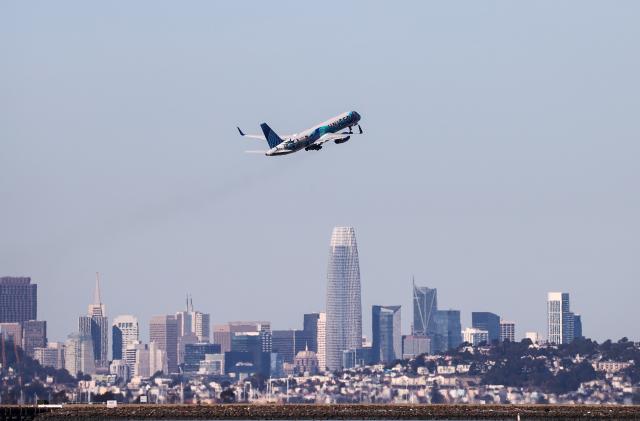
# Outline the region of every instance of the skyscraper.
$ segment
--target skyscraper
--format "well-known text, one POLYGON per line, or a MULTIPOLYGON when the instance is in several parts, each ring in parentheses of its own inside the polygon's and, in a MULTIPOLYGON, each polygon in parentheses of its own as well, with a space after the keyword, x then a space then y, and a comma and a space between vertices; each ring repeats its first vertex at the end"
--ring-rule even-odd
POLYGON ((88 306, 88 311, 87 316, 80 316, 79 321, 79 330, 80 336, 90 336, 92 341, 94 352, 94 359, 96 368, 108 369, 108 344, 109 328, 105 305, 102 303, 101 298, 99 274, 96 272, 96 283, 94 291, 94 296, 93 303, 88 306))
POLYGON ((112 357, 114 360, 119 359, 125 359, 125 352, 128 346, 135 343, 139 340, 139 325, 136 317, 129 315, 120 315, 114 319, 112 327, 112 357))
POLYGON ((383 362, 388 363, 398 359, 402 358, 401 312, 401 306, 386 306, 374 305, 372 308, 372 358, 374 362, 383 362))
POLYGON ((210 324, 210 314, 194 310, 193 302, 191 297, 187 296, 185 311, 177 312, 176 315, 178 330, 178 337, 187 336, 191 333, 195 334, 199 342, 208 342, 210 339, 210 333, 211 329, 210 324))
POLYGON ((29 320, 37 320, 37 284, 32 284, 30 277, 0 277, 0 323, 11 323, 16 322, 20 323, 29 320))
POLYGON ((548 337, 549 343, 562 344, 570 343, 574 338, 574 320, 573 313, 570 312, 570 307, 569 294, 560 292, 549 292, 547 302, 548 337))
POLYGON ((434 316, 437 309, 437 289, 425 287, 417 287, 414 280, 413 283, 413 317, 412 334, 419 336, 432 336, 435 332, 434 316))
POLYGON ((326 369, 326 313, 322 312, 319 315, 317 323, 317 354, 319 369, 323 373, 326 369))
POLYGON ((162 315, 160 316, 153 316, 150 321, 150 342, 155 342, 158 349, 166 352, 167 366, 169 373, 178 373, 178 330, 176 317, 173 315, 162 315))
POLYGON ((435 333, 432 340, 432 348, 433 352, 446 352, 447 350, 457 348, 462 341, 462 333, 459 310, 439 310, 434 313, 435 329, 435 333))
POLYGON ((344 350, 362 348, 362 330, 361 289, 358 253, 354 229, 350 227, 335 227, 331 237, 327 277, 326 328, 326 365, 330 371, 342 368, 342 355, 344 350))
POLYGON ((472 327, 477 329, 484 330, 488 331, 488 342, 489 344, 494 341, 498 341, 500 336, 500 317, 496 314, 489 312, 472 312, 472 327))

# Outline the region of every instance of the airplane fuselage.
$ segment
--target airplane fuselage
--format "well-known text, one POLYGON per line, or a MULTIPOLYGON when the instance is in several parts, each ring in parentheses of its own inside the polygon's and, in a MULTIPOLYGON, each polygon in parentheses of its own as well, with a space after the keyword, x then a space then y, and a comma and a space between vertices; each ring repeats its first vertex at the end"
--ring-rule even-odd
MULTIPOLYGON (((266 152, 266 156, 285 155, 307 148, 311 149, 314 148, 314 144, 324 136, 328 134, 337 133, 348 128, 351 133, 352 127, 357 125, 361 117, 356 111, 351 111, 343 113, 320 124, 304 131, 284 138, 282 142, 266 152)), ((345 133, 344 140, 349 138, 349 133, 345 133)))

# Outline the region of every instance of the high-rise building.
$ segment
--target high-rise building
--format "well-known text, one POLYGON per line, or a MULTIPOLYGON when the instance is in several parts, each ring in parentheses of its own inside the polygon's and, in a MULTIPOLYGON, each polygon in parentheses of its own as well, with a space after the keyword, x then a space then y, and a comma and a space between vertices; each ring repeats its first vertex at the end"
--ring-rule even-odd
POLYGON ((135 343, 139 340, 139 325, 136 317, 129 315, 120 315, 114 319, 112 327, 112 357, 114 360, 125 359, 125 352, 128 346, 135 343))
POLYGON ((79 372, 90 375, 95 373, 94 347, 91 335, 71 334, 65 343, 64 352, 64 367, 71 375, 76 376, 79 372))
POLYGON ((485 344, 489 343, 489 332, 486 330, 473 327, 471 328, 466 328, 462 333, 463 338, 464 342, 468 343, 474 346, 481 345, 479 344, 485 343, 485 344))
POLYGON ((500 336, 499 338, 500 342, 508 341, 511 342, 515 342, 515 323, 510 321, 500 320, 500 336))
POLYGON ((484 330, 488 332, 488 343, 499 340, 500 336, 500 317, 496 314, 489 312, 472 312, 472 327, 477 329, 484 330))
POLYGON ((574 338, 583 338, 582 328, 581 315, 579 314, 575 314, 575 312, 573 316, 574 320, 574 338))
POLYGON ((300 330, 289 330, 272 330, 272 351, 278 354, 278 357, 282 359, 283 362, 293 364, 296 353, 296 350, 300 345, 299 341, 302 333, 300 330))
POLYGON ((326 369, 326 313, 322 312, 319 315, 317 322, 317 354, 319 369, 323 373, 326 369))
POLYGON ((39 362, 42 367, 52 367, 56 369, 61 369, 65 367, 65 359, 64 361, 65 348, 64 344, 56 342, 49 342, 46 347, 38 347, 34 348, 34 356, 33 358, 39 362))
POLYGON ((29 320, 22 323, 23 334, 22 335, 22 346, 25 352, 28 356, 33 357, 35 348, 44 348, 47 344, 47 328, 46 321, 29 320))
POLYGON ((362 328, 361 287, 358 252, 354 229, 350 227, 334 227, 331 237, 327 278, 326 327, 326 365, 330 371, 342 368, 342 352, 349 349, 361 348, 362 328))
POLYGON ((108 369, 108 344, 109 328, 105 305, 102 302, 101 298, 99 274, 96 274, 96 283, 94 291, 94 296, 93 303, 88 306, 87 316, 80 316, 79 321, 79 332, 80 336, 90 336, 94 349, 94 363, 96 368, 104 369, 108 369))
POLYGON ((153 316, 150 321, 150 342, 155 342, 158 349, 164 351, 166 355, 168 373, 178 373, 178 360, 177 356, 178 352, 178 330, 176 317, 173 315, 162 315, 160 316, 153 316))
POLYGON ((569 294, 560 292, 549 292, 547 302, 548 337, 549 343, 562 344, 566 344, 571 342, 574 338, 574 317, 570 310, 569 294))
POLYGON ((321 313, 309 313, 303 315, 303 326, 302 337, 299 339, 304 341, 309 351, 314 351, 317 355, 318 348, 317 341, 318 327, 318 321, 321 313))
POLYGON ((432 341, 432 351, 439 353, 445 352, 448 350, 457 348, 462 342, 462 333, 460 318, 460 310, 439 310, 434 313, 435 331, 432 341))
POLYGON ((435 332, 435 323, 434 316, 437 309, 437 288, 419 287, 415 285, 415 281, 413 281, 413 317, 412 334, 418 336, 432 336, 435 332))
POLYGON ((198 342, 208 342, 210 339, 210 333, 211 329, 210 324, 210 316, 209 314, 194 310, 192 298, 187 295, 187 305, 185 311, 177 312, 176 317, 178 329, 178 337, 187 336, 191 333, 196 334, 198 342))
POLYGON ((0 277, 0 323, 20 323, 29 320, 37 320, 37 284, 32 284, 30 277, 0 277))
POLYGON ((388 363, 393 361, 402 357, 401 313, 401 306, 397 305, 393 306, 387 306, 373 305, 372 310, 372 358, 374 362, 381 362, 388 363))

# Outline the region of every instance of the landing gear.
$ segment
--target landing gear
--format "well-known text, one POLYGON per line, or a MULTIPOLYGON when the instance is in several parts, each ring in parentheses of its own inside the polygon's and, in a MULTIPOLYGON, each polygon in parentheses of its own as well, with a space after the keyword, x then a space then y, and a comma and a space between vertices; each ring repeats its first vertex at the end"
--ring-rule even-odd
POLYGON ((305 151, 316 150, 321 150, 322 148, 322 146, 320 145, 312 145, 305 147, 305 151))

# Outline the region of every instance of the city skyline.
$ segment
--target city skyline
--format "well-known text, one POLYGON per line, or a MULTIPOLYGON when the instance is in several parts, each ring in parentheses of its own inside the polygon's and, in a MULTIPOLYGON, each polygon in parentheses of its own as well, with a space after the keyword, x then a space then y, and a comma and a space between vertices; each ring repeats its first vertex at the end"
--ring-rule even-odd
MULTIPOLYGON (((599 340, 636 333, 632 321, 640 318, 634 299, 640 295, 637 260, 640 231, 640 178, 637 103, 640 93, 638 2, 622 2, 615 7, 599 2, 466 4, 415 2, 408 8, 354 1, 324 5, 277 3, 246 6, 232 2, 150 8, 145 4, 58 4, 0 3, 0 48, 7 53, 0 74, 0 190, 4 204, 0 210, 0 265, 3 275, 28 275, 38 282, 41 297, 53 297, 38 309, 53 338, 63 337, 90 300, 94 271, 103 274, 103 296, 111 315, 130 313, 135 306, 142 327, 155 312, 172 313, 187 292, 214 321, 267 318, 282 328, 294 328, 290 315, 263 304, 281 302, 284 290, 292 315, 324 308, 327 233, 335 225, 355 226, 360 245, 364 308, 381 302, 410 306, 410 278, 439 289, 440 307, 493 311, 516 321, 524 330, 542 330, 547 318, 539 310, 546 291, 570 291, 585 318, 585 333, 599 340), (236 126, 257 128, 256 122, 265 121, 279 133, 295 132, 327 117, 353 108, 361 114, 364 136, 334 147, 273 159, 243 153, 260 146, 238 136, 236 126), (276 63, 314 63, 329 45, 338 67, 312 66, 304 70, 276 63), (328 21, 325 31, 308 31, 308 21, 328 21), (297 299, 302 290, 308 302, 297 299)), ((363 330, 369 331, 370 313, 363 311, 363 330)), ((409 329, 411 319, 403 317, 403 330, 409 329)))

